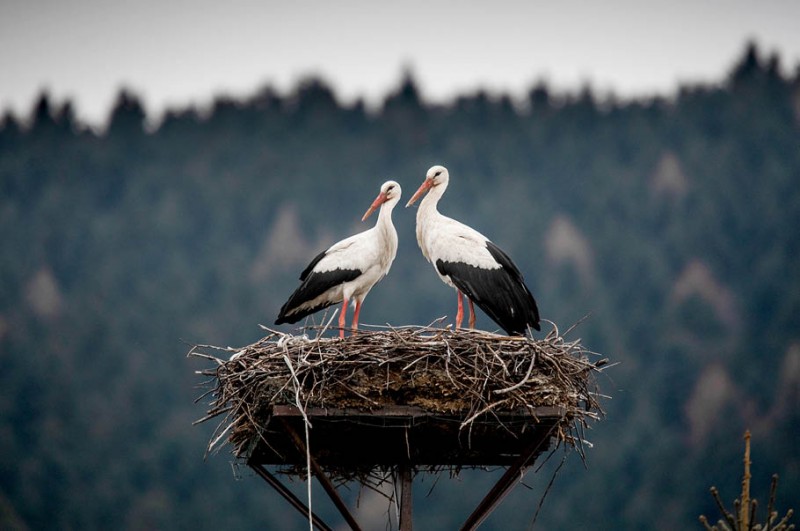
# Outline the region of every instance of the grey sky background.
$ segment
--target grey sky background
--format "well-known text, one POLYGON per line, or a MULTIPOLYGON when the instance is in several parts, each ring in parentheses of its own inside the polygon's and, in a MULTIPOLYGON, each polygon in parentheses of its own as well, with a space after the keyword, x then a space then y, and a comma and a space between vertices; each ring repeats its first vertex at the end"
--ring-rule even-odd
POLYGON ((102 124, 120 88, 127 87, 140 97, 152 119, 169 107, 208 104, 217 94, 249 95, 268 82, 281 91, 290 91, 300 79, 314 73, 323 76, 344 103, 362 97, 376 105, 397 85, 405 66, 412 70, 427 101, 446 101, 454 95, 482 88, 519 96, 541 79, 556 89, 573 91, 588 83, 597 90, 625 97, 672 93, 680 83, 720 81, 741 54, 747 41, 753 39, 764 53, 779 52, 785 72, 794 72, 800 61, 800 1, 682 0, 527 1, 495 0, 490 2, 424 1, 310 1, 282 2, 239 0, 225 1, 104 1, 0 0, 0 108, 27 118, 38 95, 46 88, 56 101, 72 100, 81 119, 102 124))

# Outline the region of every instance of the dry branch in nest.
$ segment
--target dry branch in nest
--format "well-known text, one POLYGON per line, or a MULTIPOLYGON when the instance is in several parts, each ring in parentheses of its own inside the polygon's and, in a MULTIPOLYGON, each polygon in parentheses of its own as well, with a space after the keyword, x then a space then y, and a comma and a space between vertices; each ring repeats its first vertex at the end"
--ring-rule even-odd
POLYGON ((312 408, 331 408, 368 411, 397 406, 413 407, 431 413, 451 416, 459 420, 456 433, 468 432, 476 422, 496 422, 496 428, 514 431, 512 426, 502 426, 502 413, 517 412, 535 422, 536 412, 549 407, 560 412, 554 435, 566 444, 579 447, 582 439, 578 434, 602 413, 593 376, 607 361, 581 347, 580 340, 566 341, 555 326, 544 339, 502 336, 486 332, 425 327, 372 327, 343 339, 323 337, 324 329, 305 328, 302 336, 290 335, 267 329, 268 335, 254 344, 238 349, 196 345, 188 355, 210 359, 215 366, 198 372, 212 378, 206 383, 212 388, 197 400, 211 395, 210 409, 198 423, 222 416, 209 444, 209 452, 229 441, 237 458, 248 459, 257 444, 270 445, 268 426, 274 409, 280 406, 296 406, 313 432, 313 424, 304 413, 312 408), (227 354, 228 359, 217 357, 221 353, 227 354), (315 337, 304 335, 314 331, 315 337))

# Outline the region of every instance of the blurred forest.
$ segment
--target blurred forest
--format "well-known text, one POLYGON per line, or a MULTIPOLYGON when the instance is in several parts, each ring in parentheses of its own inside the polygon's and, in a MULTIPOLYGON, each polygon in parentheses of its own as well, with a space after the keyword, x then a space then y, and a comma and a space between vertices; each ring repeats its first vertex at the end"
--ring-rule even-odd
MULTIPOLYGON (((198 360, 186 359, 187 342, 239 346, 261 338, 260 323, 270 326, 308 260, 331 243, 368 226, 359 221, 385 179, 397 179, 404 188, 404 205, 433 163, 448 166, 452 183, 439 208, 490 236, 516 260, 538 302, 543 316, 565 329, 589 314, 573 335, 617 364, 599 379, 607 417, 587 433, 586 464, 571 454, 544 503, 536 525, 545 529, 675 529, 696 526, 699 514, 717 514, 707 488, 715 483, 727 501, 738 495, 744 429, 753 430, 753 496, 764 499, 772 472, 782 475, 777 507, 800 506, 800 112, 800 64, 787 76, 777 56, 766 56, 752 43, 718 84, 684 86, 673 96, 624 101, 585 90, 555 94, 544 82, 532 87, 525 102, 479 91, 441 106, 424 102, 410 73, 376 110, 341 103, 324 80, 310 78, 285 95, 267 86, 247 99, 218 98, 209 109, 176 109, 151 126, 137 95, 122 90, 102 132, 77 121, 70 102, 55 102, 44 92, 28 118, 4 114, 0 130, 0 529, 305 529, 308 525, 259 480, 224 452, 202 460, 213 425, 191 426, 203 413, 198 360)), ((394 217, 401 241, 390 275, 371 292, 361 316, 362 324, 425 324, 455 311, 455 297, 421 256, 414 237, 414 209, 397 208, 394 217)), ((493 473, 464 472, 460 479, 423 480, 416 493, 415 517, 422 528, 456 528, 486 491, 493 473)), ((481 529, 527 529, 551 472, 546 469, 528 478, 481 529)), ((494 331, 496 325, 480 313, 477 326, 494 331)))

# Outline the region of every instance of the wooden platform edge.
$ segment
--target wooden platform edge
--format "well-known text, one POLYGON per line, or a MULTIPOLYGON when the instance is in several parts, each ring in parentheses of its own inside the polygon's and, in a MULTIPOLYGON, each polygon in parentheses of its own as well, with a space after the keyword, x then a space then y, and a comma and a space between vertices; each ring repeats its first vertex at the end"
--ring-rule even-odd
MULTIPOLYGON (((390 406, 367 410, 356 408, 336 408, 310 407, 305 409, 305 416, 310 417, 406 417, 413 418, 424 417, 447 418, 460 418, 464 415, 431 411, 417 406, 390 406)), ((491 414, 503 418, 564 418, 567 414, 567 409, 559 406, 542 406, 531 409, 521 409, 514 411, 495 411, 491 414)), ((275 405, 272 409, 272 417, 303 417, 303 412, 295 405, 275 405)))

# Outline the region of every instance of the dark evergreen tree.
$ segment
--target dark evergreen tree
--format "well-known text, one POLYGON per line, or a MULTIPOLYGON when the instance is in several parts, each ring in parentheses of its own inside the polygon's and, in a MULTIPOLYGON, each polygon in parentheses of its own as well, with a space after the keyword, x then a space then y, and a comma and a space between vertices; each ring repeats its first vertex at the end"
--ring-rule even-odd
MULTIPOLYGON (((120 92, 104 132, 95 134, 78 121, 70 101, 57 106, 44 91, 25 121, 6 112, 0 124, 0 354, 0 527, 61 528, 250 528, 284 522, 283 507, 251 476, 234 482, 225 453, 202 460, 210 428, 190 426, 204 411, 194 404, 197 362, 185 360, 185 341, 227 345, 248 344, 259 337, 258 323, 271 323, 297 273, 313 254, 354 229, 380 181, 394 177, 410 196, 431 164, 447 164, 452 176, 446 211, 489 233, 514 258, 537 297, 543 317, 565 328, 590 313, 575 334, 617 363, 599 383, 608 395, 608 417, 587 434, 587 465, 568 459, 537 521, 545 528, 682 528, 711 511, 706 493, 711 482, 731 494, 737 486, 716 483, 740 460, 740 436, 746 426, 753 431, 755 474, 781 472, 781 507, 800 486, 796 439, 797 363, 800 322, 800 149, 800 68, 786 79, 777 56, 764 57, 752 43, 721 84, 683 87, 675 98, 632 101, 600 98, 588 87, 576 94, 559 94, 539 82, 519 108, 508 95, 477 91, 440 106, 426 103, 409 71, 376 112, 361 103, 342 105, 328 83, 312 77, 285 97, 269 86, 247 99, 220 96, 209 109, 172 109, 156 127, 135 93, 120 92)), ((373 292, 363 322, 424 325, 452 311, 451 293, 431 275, 414 242, 413 211, 397 211, 395 221, 401 241, 393 272, 373 292)), ((519 489, 483 527, 487 529, 526 528, 532 516, 531 499, 543 491, 549 478, 544 472, 525 479, 534 491, 519 489)), ((438 501, 417 506, 420 522, 436 511, 442 529, 459 525, 470 490, 440 481, 432 495, 438 501)), ((465 479, 480 494, 483 472, 465 479)))

